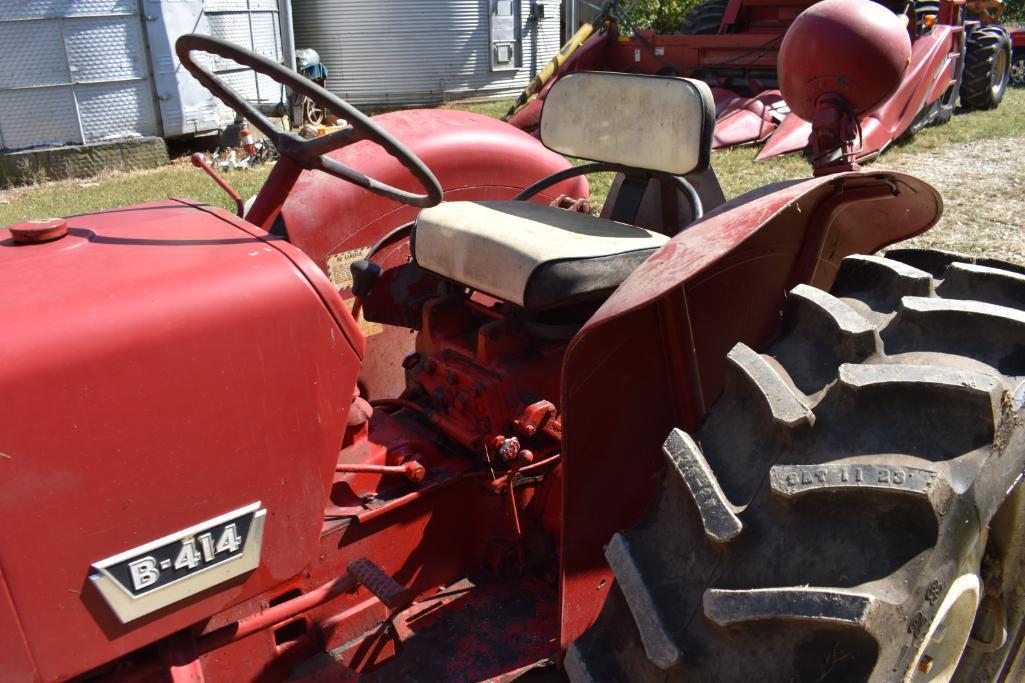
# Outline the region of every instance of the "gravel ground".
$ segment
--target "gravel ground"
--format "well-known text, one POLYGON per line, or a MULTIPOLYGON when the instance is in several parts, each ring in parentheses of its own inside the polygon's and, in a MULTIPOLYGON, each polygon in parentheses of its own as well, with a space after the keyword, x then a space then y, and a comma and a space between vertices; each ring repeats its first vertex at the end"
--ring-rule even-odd
POLYGON ((956 144, 922 153, 909 152, 883 156, 878 165, 912 174, 932 184, 944 198, 944 214, 938 224, 923 235, 904 242, 899 245, 945 249, 1003 259, 1025 264, 1025 153, 1025 137, 1015 137, 956 144))

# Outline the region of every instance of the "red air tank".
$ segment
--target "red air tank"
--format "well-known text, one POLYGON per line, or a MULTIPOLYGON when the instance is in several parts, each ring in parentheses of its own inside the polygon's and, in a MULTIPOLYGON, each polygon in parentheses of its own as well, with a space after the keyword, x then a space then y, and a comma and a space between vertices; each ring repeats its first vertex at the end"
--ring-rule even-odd
POLYGON ((891 10, 870 0, 823 0, 802 12, 785 35, 779 54, 780 87, 786 102, 797 115, 806 120, 812 120, 817 102, 823 94, 840 95, 857 115, 872 110, 895 92, 910 61, 911 49, 910 38, 904 22, 891 10))

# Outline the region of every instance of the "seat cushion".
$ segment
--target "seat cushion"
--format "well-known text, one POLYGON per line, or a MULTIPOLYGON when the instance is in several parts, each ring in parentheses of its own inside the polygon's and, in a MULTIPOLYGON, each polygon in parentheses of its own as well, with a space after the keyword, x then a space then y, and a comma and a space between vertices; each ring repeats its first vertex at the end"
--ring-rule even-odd
POLYGON ((540 118, 540 137, 544 145, 564 155, 681 175, 703 172, 709 167, 715 127, 715 105, 709 85, 694 79, 608 72, 574 72, 559 78, 546 96, 540 118))
POLYGON ((420 212, 413 236, 413 255, 420 267, 463 285, 531 310, 554 308, 606 294, 618 286, 637 267, 668 240, 666 236, 633 226, 531 202, 461 202, 444 202, 420 212))

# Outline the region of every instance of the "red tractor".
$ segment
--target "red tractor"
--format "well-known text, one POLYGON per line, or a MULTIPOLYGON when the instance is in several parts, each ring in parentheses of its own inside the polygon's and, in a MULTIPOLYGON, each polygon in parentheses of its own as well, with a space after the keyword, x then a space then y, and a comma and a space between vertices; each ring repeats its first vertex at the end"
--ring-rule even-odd
MULTIPOLYGON (((765 142, 757 158, 763 159, 801 150, 810 145, 811 122, 791 113, 790 103, 783 98, 778 67, 783 37, 796 17, 819 0, 704 0, 690 11, 675 35, 659 35, 649 29, 630 37, 621 36, 614 17, 619 3, 613 0, 605 4, 594 25, 585 26, 530 85, 507 115, 510 123, 530 132, 536 132, 541 106, 551 84, 561 76, 585 68, 704 79, 711 87, 716 106, 715 148, 765 142)), ((912 48, 909 65, 890 97, 859 117, 858 159, 871 159, 904 134, 913 134, 929 124, 947 122, 957 106, 967 111, 997 108, 1012 74, 1012 37, 998 22, 1002 8, 1000 0, 876 0, 905 21, 912 48)), ((870 57, 851 44, 832 44, 829 49, 846 53, 853 61, 870 57)), ((871 72, 867 70, 864 86, 873 87, 871 72)), ((829 39, 811 35, 806 40, 829 39)))
POLYGON ((852 121, 887 92, 845 87, 855 77, 803 36, 857 37, 896 87, 910 45, 902 24, 880 7, 855 0, 826 0, 793 24, 781 66, 816 74, 787 95, 815 125, 817 177, 778 183, 725 202, 710 163, 715 108, 707 84, 689 79, 592 72, 565 77, 547 94, 540 141, 499 121, 447 110, 366 117, 342 100, 264 58, 213 38, 189 35, 177 42, 180 61, 200 82, 270 137, 282 156, 245 218, 183 198, 19 225, 0 231, 3 411, 0 415, 0 680, 200 681, 497 680, 567 675, 574 681, 671 680, 890 681, 1021 680, 1025 501, 1018 483, 1025 468, 1025 271, 1017 265, 931 251, 873 251, 930 228, 943 211, 937 191, 906 173, 856 168, 852 121), (198 61, 198 51, 249 66, 346 118, 349 127, 313 141, 282 132, 198 61), (600 217, 580 211, 588 195, 582 175, 597 169, 621 173, 600 217), (561 154, 595 160, 575 168, 561 154))

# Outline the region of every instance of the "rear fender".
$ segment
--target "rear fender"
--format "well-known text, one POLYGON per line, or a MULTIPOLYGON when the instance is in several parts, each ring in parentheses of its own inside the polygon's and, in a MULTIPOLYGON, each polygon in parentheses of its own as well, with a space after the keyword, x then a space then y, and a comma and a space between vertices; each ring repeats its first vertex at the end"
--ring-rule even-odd
MULTIPOLYGON (((535 182, 571 165, 565 158, 545 148, 538 140, 508 124, 474 113, 440 109, 400 111, 373 117, 378 123, 424 161, 441 183, 445 200, 507 200, 535 182)), ((327 273, 351 309, 349 264, 362 258, 377 241, 396 228, 414 222, 419 209, 393 201, 318 171, 303 171, 282 207, 281 218, 290 240, 327 273)), ((368 343, 360 378, 361 389, 371 397, 397 396, 405 386, 402 368, 395 360, 413 351, 413 336, 403 329, 358 320, 368 343)), ((381 181, 409 191, 420 191, 407 170, 378 146, 364 140, 329 154, 333 159, 381 181)), ((387 270, 409 262, 408 239, 400 239, 380 250, 373 260, 387 270)), ((576 198, 588 196, 588 183, 582 176, 552 186, 534 198, 545 203, 561 194, 576 198)))
POLYGON ((561 638, 564 648, 594 622, 614 578, 601 552, 614 532, 634 525, 654 493, 663 464, 659 448, 672 428, 694 429, 721 390, 727 351, 739 341, 760 349, 777 329, 788 288, 802 282, 829 289, 843 257, 852 253, 867 253, 925 231, 941 217, 942 199, 927 183, 900 173, 879 171, 842 174, 776 184, 733 199, 672 239, 627 279, 570 343, 563 370, 564 458, 565 469, 561 638))

